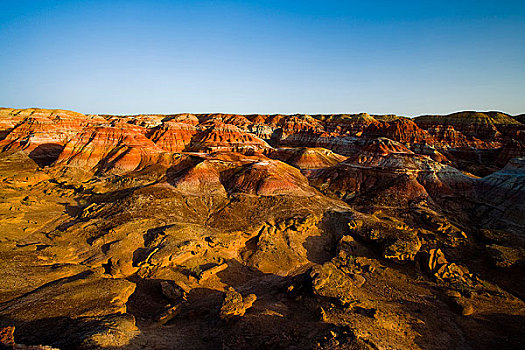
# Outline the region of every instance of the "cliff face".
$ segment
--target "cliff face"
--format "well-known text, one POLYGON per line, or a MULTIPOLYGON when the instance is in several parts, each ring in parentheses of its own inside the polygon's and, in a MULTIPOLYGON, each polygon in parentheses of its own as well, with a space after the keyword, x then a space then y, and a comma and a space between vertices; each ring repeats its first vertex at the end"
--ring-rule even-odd
POLYGON ((129 115, 89 115, 60 110, 0 108, 0 347, 44 344, 63 349, 284 348, 345 349, 384 349, 519 348, 523 344, 525 236, 524 173, 525 127, 518 118, 495 112, 463 112, 445 116, 424 116, 412 119, 390 115, 247 115, 219 114, 129 115))

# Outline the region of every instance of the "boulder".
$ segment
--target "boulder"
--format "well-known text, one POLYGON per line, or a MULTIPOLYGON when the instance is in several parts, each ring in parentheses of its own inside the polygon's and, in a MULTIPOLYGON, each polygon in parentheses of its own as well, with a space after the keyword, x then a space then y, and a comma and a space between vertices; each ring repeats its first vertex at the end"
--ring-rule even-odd
POLYGON ((388 259, 394 259, 398 261, 403 261, 408 260, 412 261, 418 252, 421 247, 421 242, 416 234, 412 233, 398 239, 391 243, 386 245, 383 252, 383 256, 388 259))
POLYGON ((246 310, 250 308, 253 304, 257 298, 255 294, 250 294, 243 297, 242 294, 236 291, 231 286, 226 292, 220 311, 220 315, 221 319, 225 320, 229 320, 235 317, 240 316, 244 316, 246 310))

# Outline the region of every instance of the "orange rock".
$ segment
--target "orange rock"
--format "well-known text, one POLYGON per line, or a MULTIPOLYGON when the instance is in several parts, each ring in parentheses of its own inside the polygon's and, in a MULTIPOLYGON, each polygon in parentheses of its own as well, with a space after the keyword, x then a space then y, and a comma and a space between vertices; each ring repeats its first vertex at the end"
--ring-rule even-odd
POLYGON ((280 160, 285 162, 300 169, 317 169, 326 168, 338 164, 347 158, 324 148, 303 148, 281 148, 271 151, 268 155, 272 158, 280 160))
POLYGON ((251 163, 234 172, 228 179, 225 179, 225 185, 229 193, 244 193, 264 196, 283 195, 306 196, 315 194, 315 190, 309 186, 307 178, 297 169, 280 161, 272 160, 251 163))
POLYGON ((85 128, 83 132, 75 139, 68 142, 65 146, 57 161, 57 165, 79 167, 86 169, 99 170, 99 171, 113 169, 117 172, 125 172, 135 170, 142 166, 158 162, 163 160, 162 156, 163 150, 156 145, 151 140, 144 136, 144 131, 142 127, 124 123, 116 123, 111 126, 92 126, 85 128))
POLYGON ((256 136, 249 133, 244 132, 236 126, 230 124, 226 124, 220 121, 212 120, 199 125, 200 130, 192 140, 189 150, 198 151, 204 151, 208 152, 219 151, 250 152, 258 152, 270 147, 267 143, 256 136))
POLYGON ((193 124, 171 120, 161 124, 157 129, 156 127, 149 137, 153 142, 162 149, 169 152, 182 152, 189 146, 194 136, 197 132, 196 128, 193 124))
POLYGON ((363 135, 370 137, 384 137, 403 143, 411 144, 418 143, 423 143, 431 145, 435 142, 434 138, 425 130, 421 129, 418 125, 411 120, 406 118, 401 118, 391 121, 383 121, 377 124, 372 124, 363 131, 363 135))

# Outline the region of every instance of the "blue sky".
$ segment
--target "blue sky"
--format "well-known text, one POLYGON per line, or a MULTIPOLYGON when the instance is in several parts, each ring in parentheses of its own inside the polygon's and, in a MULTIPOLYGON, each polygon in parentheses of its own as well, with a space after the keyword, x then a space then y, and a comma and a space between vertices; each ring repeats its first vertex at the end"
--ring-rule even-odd
POLYGON ((392 113, 411 116, 428 113, 439 114, 462 110, 501 110, 512 114, 525 113, 525 1, 271 1, 48 1, 0 0, 0 106, 63 108, 88 113, 166 113, 189 112, 264 113, 392 113))

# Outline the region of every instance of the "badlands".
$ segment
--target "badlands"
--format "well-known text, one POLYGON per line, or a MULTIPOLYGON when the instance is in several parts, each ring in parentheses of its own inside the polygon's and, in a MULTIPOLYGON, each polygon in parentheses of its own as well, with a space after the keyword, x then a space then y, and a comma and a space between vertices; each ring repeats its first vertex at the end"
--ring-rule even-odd
POLYGON ((1 108, 0 117, 0 349, 524 349, 525 344, 525 115, 512 116, 501 112, 465 112, 409 118, 392 115, 245 115, 217 114, 129 115, 89 115, 63 110, 1 108))

